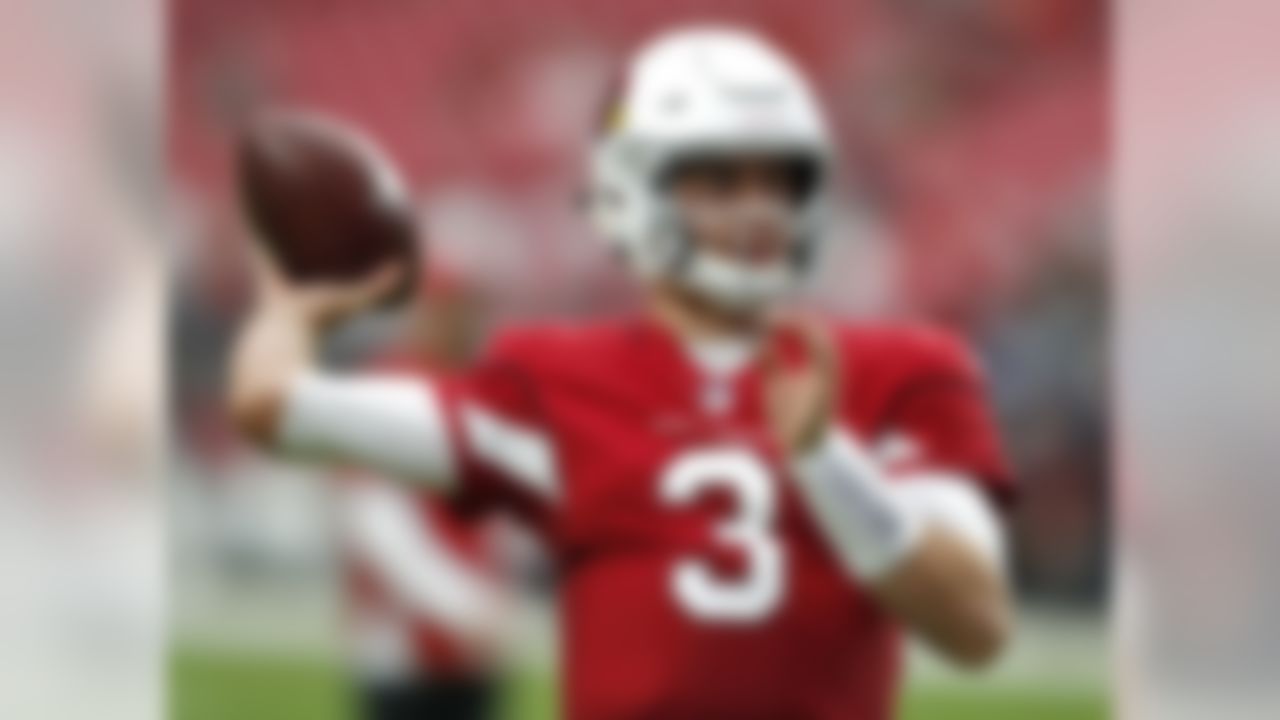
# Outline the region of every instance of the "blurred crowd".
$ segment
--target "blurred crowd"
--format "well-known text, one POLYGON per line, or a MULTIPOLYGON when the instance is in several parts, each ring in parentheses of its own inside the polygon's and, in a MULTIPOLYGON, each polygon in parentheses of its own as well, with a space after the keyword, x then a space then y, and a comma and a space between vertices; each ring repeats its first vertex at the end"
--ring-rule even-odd
MULTIPOLYGON (((230 334, 245 303, 244 231, 237 213, 229 145, 238 121, 262 103, 291 103, 328 111, 364 127, 397 158, 417 191, 428 257, 483 300, 467 322, 482 326, 534 316, 584 316, 624 309, 632 302, 624 276, 586 225, 578 203, 584 162, 602 101, 625 53, 655 32, 678 23, 731 20, 766 34, 806 66, 829 109, 842 155, 838 228, 812 297, 814 305, 843 314, 915 318, 946 325, 967 336, 985 360, 1004 435, 1022 495, 1011 522, 1019 587, 1026 599, 1098 610, 1106 594, 1109 476, 1106 350, 1108 308, 1106 11, 1096 0, 652 0, 630 3, 553 0, 378 2, 299 0, 177 0, 170 22, 169 139, 181 231, 176 253, 171 334, 180 472, 174 479, 204 498, 252 477, 260 462, 229 430, 221 408, 221 367, 230 334)), ((397 332, 373 321, 346 334, 334 350, 339 361, 358 361, 370 338, 388 338, 397 332)), ((232 542, 234 555, 254 554, 232 542)))

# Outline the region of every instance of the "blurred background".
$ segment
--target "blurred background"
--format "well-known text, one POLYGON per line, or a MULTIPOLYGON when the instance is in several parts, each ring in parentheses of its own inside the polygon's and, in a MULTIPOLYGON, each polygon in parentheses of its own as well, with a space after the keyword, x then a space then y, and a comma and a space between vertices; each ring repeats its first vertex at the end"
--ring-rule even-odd
POLYGON ((585 316, 625 309, 633 302, 625 277, 588 228, 578 208, 584 162, 605 92, 629 51, 657 32, 686 22, 729 22, 755 29, 782 47, 810 72, 837 130, 842 158, 838 228, 811 302, 840 314, 919 318, 949 326, 967 336, 986 361, 1005 441, 1023 494, 1010 520, 1022 617, 1014 649, 998 667, 980 679, 958 677, 914 653, 903 715, 909 718, 1101 718, 1106 711, 1109 456, 1106 377, 1108 298, 1108 9, 1101 0, 635 0, 608 3, 568 0, 171 0, 167 41, 168 145, 176 241, 172 256, 170 331, 175 448, 170 459, 171 718, 355 718, 370 677, 481 678, 495 686, 496 718, 554 717, 554 629, 546 582, 534 548, 506 526, 457 528, 418 498, 395 496, 370 477, 320 483, 311 471, 267 461, 235 438, 222 411, 221 375, 229 337, 246 303, 245 234, 236 209, 229 130, 255 106, 282 102, 318 108, 361 125, 389 149, 416 188, 435 279, 408 317, 373 319, 346 331, 331 350, 338 362, 442 366, 461 361, 492 323, 548 316, 585 316), (503 642, 465 631, 436 598, 412 598, 414 582, 393 576, 360 519, 392 508, 416 534, 413 542, 435 549, 505 611, 503 642), (389 662, 377 639, 389 616, 415 647, 389 662))

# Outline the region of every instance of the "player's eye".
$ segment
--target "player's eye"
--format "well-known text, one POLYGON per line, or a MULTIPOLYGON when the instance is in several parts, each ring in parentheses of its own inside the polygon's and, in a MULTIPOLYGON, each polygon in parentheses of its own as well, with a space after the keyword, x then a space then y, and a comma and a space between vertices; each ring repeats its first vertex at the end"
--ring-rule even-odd
POLYGON ((808 198, 815 190, 819 180, 820 170, 817 164, 812 159, 803 157, 792 157, 772 164, 771 181, 771 188, 776 191, 785 195, 795 201, 801 202, 808 198))

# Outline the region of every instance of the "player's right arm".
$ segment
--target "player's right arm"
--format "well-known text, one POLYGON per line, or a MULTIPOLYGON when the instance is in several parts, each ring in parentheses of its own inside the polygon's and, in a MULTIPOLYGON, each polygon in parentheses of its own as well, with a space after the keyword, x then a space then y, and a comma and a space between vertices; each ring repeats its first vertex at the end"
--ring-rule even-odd
POLYGON ((264 448, 363 466, 396 476, 438 484, 448 479, 447 438, 439 402, 428 385, 407 379, 331 375, 317 365, 317 350, 323 335, 334 323, 370 307, 396 285, 400 270, 389 266, 355 282, 298 285, 286 280, 265 256, 255 257, 256 302, 234 345, 228 382, 232 417, 241 431, 264 448))
POLYGON ((397 285, 399 273, 393 266, 353 283, 297 285, 289 282, 264 258, 257 258, 257 300, 233 348, 229 381, 231 413, 240 430, 266 449, 296 457, 359 467, 418 485, 448 491, 458 506, 477 509, 499 506, 539 523, 558 499, 557 470, 549 430, 518 357, 530 350, 509 333, 494 341, 484 358, 460 377, 448 379, 329 373, 317 364, 317 350, 324 333, 336 322, 372 306, 397 285))

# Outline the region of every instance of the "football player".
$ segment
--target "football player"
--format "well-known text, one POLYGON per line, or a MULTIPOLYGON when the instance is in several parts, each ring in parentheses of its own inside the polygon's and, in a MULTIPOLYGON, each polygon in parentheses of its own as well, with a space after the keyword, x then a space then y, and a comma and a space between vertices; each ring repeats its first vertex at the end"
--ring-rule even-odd
POLYGON ((396 267, 351 284, 296 285, 260 261, 259 298, 234 351, 230 401, 239 426, 267 447, 298 456, 362 463, 471 508, 498 507, 525 519, 547 539, 559 569, 566 713, 576 719, 888 719, 893 713, 901 628, 911 631, 960 664, 977 667, 994 659, 1008 635, 1010 609, 997 508, 1011 489, 983 396, 979 370, 961 345, 941 333, 918 328, 844 324, 788 312, 783 304, 818 261, 834 155, 828 129, 806 80, 788 60, 749 32, 699 27, 665 35, 642 50, 628 69, 625 88, 598 140, 593 160, 592 213, 604 236, 620 251, 646 294, 645 313, 588 325, 524 327, 499 334, 484 358, 459 377, 416 381, 341 376, 316 366, 315 347, 328 325, 373 305, 397 279, 396 267))

